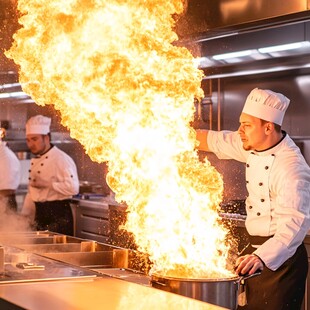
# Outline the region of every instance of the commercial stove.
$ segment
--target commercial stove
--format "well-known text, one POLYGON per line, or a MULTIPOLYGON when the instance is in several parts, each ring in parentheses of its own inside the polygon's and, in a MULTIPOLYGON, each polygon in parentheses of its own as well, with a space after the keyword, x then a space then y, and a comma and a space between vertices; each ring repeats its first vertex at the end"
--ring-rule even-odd
POLYGON ((148 259, 134 250, 125 249, 95 241, 62 235, 48 231, 37 231, 39 232, 0 233, 0 243, 3 249, 2 266, 2 272, 0 272, 0 309, 17 310, 21 309, 38 310, 44 309, 49 310, 60 309, 65 310, 78 309, 82 310, 90 309, 97 310, 105 308, 110 309, 146 309, 173 309, 177 308, 217 310, 222 308, 204 302, 152 288, 147 274, 148 266, 148 259))
POLYGON ((0 242, 3 246, 4 254, 3 261, 2 274, 0 271, 0 284, 6 283, 65 280, 68 279, 81 279, 99 277, 112 277, 148 286, 150 282, 147 273, 146 258, 141 259, 141 254, 135 251, 117 247, 111 245, 55 233, 47 231, 39 231, 37 232, 31 232, 0 234, 0 242))
POLYGON ((0 284, 7 283, 29 282, 48 281, 88 278, 93 278, 97 276, 96 272, 75 266, 66 264, 62 262, 54 260, 32 253, 27 252, 19 248, 4 246, 4 269, 0 277, 0 284))

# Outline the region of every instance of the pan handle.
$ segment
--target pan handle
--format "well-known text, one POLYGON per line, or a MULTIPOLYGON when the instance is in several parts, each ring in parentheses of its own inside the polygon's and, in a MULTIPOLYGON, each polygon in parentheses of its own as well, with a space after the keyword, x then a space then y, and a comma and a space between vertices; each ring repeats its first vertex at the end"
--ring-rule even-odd
POLYGON ((166 284, 155 280, 151 280, 151 283, 157 284, 164 287, 168 287, 167 286, 166 284))
POLYGON ((236 281, 235 283, 238 284, 244 284, 245 280, 246 280, 255 276, 257 276, 261 274, 261 270, 256 271, 254 274, 251 275, 247 274, 240 276, 239 277, 236 281))
POLYGON ((251 278, 255 276, 257 276, 261 274, 261 270, 259 270, 254 273, 250 275, 248 274, 244 275, 240 277, 239 282, 242 284, 244 284, 244 281, 251 278))
POLYGON ((257 276, 261 274, 261 270, 259 270, 254 273, 254 274, 249 275, 249 274, 241 276, 237 282, 238 282, 237 284, 236 299, 237 301, 236 310, 238 305, 241 306, 245 306, 247 303, 247 297, 245 281, 255 276, 257 276))

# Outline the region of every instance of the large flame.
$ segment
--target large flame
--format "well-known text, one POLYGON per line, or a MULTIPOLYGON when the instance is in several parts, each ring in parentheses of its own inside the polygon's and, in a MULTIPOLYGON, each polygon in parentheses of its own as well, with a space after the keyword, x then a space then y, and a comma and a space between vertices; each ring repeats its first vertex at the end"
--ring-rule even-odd
POLYGON ((178 36, 173 32, 174 20, 171 16, 182 13, 184 4, 182 0, 27 0, 18 0, 18 8, 21 13, 20 23, 22 27, 14 36, 14 43, 6 55, 14 60, 20 67, 20 81, 24 90, 40 105, 52 104, 62 115, 62 124, 70 129, 71 136, 79 141, 93 160, 99 162, 107 161, 109 168, 108 182, 119 202, 126 202, 129 211, 126 229, 133 233, 140 251, 147 253, 154 265, 152 269, 166 275, 194 277, 214 277, 232 275, 227 268, 227 255, 229 248, 226 242, 227 231, 219 225, 217 209, 222 197, 223 185, 221 176, 208 161, 199 161, 196 149, 195 131, 189 126, 194 114, 194 99, 203 97, 201 86, 202 72, 195 67, 194 58, 186 48, 173 45, 178 36))

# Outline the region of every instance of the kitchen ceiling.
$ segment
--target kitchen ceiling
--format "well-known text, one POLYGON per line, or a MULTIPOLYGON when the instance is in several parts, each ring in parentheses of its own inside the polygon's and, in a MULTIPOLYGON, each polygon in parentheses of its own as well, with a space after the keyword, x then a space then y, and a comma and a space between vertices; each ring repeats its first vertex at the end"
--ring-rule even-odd
POLYGON ((310 13, 309 9, 310 0, 289 0, 285 1, 267 0, 219 0, 215 3, 211 0, 189 0, 187 11, 177 22, 176 29, 180 39, 176 44, 186 46, 197 59, 197 65, 204 70, 207 79, 231 76, 236 76, 296 69, 304 70, 310 67, 310 13))
POLYGON ((225 37, 212 39, 201 41, 195 41, 199 46, 199 54, 197 60, 198 66, 205 71, 208 78, 216 78, 230 76, 246 75, 299 69, 301 70, 310 69, 310 22, 306 21, 295 23, 289 23, 277 26, 267 27, 257 30, 250 30, 242 32, 225 37))
MULTIPOLYGON (((285 1, 267 0, 189 0, 185 14, 177 19, 176 26, 176 31, 179 36, 179 41, 174 44, 187 47, 197 59, 197 66, 204 70, 206 79, 262 73, 296 69, 305 70, 310 69, 310 13, 308 9, 310 0, 289 0, 285 1), (281 50, 265 52, 261 48, 266 48, 286 45, 286 48, 281 50), (292 43, 302 44, 293 48, 287 45, 292 43)), ((14 62, 6 58, 4 52, 12 45, 12 37, 18 28, 17 0, 0 0, 0 102, 8 102, 16 104, 23 104, 33 102, 31 98, 22 92, 21 86, 18 82, 18 69, 14 62)))
POLYGON ((267 26, 275 25, 296 21, 308 20, 308 12, 310 4, 310 0, 288 0, 284 1, 270 0, 187 0, 188 4, 183 15, 177 18, 176 26, 176 30, 181 40, 192 39, 202 39, 219 37, 246 30, 263 28, 267 26))

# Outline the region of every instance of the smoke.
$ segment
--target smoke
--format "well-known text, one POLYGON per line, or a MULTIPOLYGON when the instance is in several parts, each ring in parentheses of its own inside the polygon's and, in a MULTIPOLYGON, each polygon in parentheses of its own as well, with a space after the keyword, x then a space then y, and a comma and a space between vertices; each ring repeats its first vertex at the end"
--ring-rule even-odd
POLYGON ((24 231, 31 231, 31 223, 28 217, 27 217, 20 215, 13 211, 9 209, 5 200, 6 199, 0 199, 0 232, 3 233, 21 232, 24 231))

